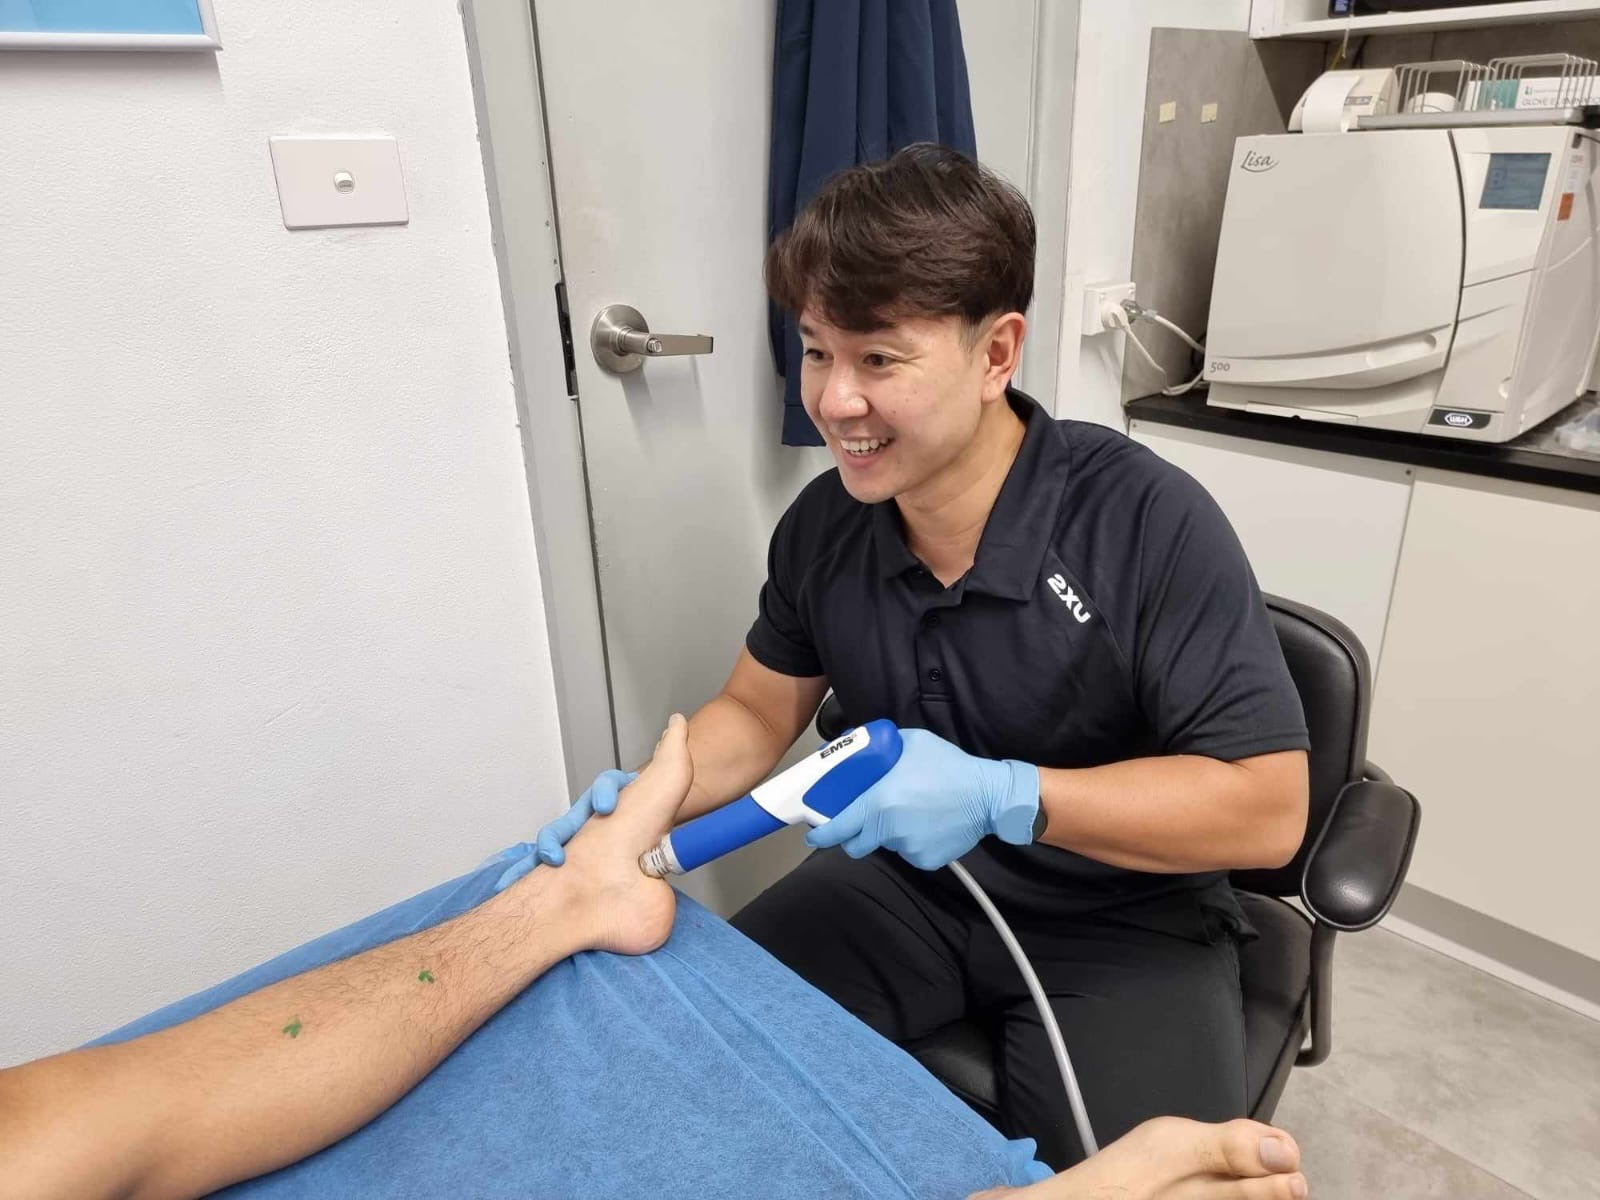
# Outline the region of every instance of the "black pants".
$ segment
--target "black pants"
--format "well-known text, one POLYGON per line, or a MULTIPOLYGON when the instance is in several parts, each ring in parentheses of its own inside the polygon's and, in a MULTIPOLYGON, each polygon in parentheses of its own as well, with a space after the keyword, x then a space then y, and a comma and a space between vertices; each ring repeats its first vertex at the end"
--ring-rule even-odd
MULTIPOLYGON (((1037 1139, 1041 1159, 1060 1171, 1083 1157, 1048 1041, 1024 982, 986 918, 949 872, 924 874, 884 851, 859 861, 832 849, 815 854, 734 916, 732 924, 885 1037, 904 1044, 963 1017, 978 1017, 998 1030, 1001 1133, 1037 1139)), ((1135 912, 1042 919, 1005 913, 1052 1003, 1075 1067, 1097 1141, 1104 1145, 1151 1116, 1175 1114, 1213 1122, 1245 1114, 1243 1019, 1234 935, 1186 892, 1135 912)))

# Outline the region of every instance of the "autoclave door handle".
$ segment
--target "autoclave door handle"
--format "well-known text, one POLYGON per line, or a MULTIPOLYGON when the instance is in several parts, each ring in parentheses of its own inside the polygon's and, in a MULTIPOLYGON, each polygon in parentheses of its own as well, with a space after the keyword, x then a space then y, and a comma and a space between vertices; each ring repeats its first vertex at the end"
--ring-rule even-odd
POLYGON ((597 362, 604 370, 621 374, 639 369, 645 358, 707 354, 712 353, 714 340, 710 335, 653 334, 641 313, 629 305, 613 304, 601 309, 597 314, 591 328, 590 344, 597 362))

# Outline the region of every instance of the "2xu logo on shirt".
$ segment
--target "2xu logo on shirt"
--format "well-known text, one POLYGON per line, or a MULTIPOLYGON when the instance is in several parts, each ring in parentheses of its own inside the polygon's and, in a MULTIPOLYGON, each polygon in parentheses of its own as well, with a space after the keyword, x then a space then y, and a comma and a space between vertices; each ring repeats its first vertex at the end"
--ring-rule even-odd
POLYGON ((1090 620, 1091 614, 1082 604, 1075 592, 1062 575, 1056 574, 1048 578, 1049 586, 1056 595, 1070 610, 1078 623, 1085 623, 1090 620))

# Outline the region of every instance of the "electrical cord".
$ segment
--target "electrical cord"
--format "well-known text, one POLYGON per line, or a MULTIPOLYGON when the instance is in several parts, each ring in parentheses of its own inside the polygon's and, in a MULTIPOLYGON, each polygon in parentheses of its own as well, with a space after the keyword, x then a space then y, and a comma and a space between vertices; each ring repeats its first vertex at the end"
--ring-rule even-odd
MULTIPOLYGON (((1114 306, 1108 306, 1106 313, 1114 327, 1122 330, 1136 350, 1152 368, 1164 378, 1169 374, 1156 360, 1131 327, 1135 320, 1148 320, 1171 331, 1197 352, 1204 356, 1204 346, 1181 328, 1154 310, 1131 300, 1124 300, 1114 306)), ((1173 396, 1186 394, 1202 381, 1204 374, 1203 368, 1193 378, 1182 384, 1165 386, 1160 390, 1163 395, 1173 396)))
MULTIPOLYGON (((1167 374, 1166 370, 1153 357, 1143 343, 1133 331, 1126 315, 1113 316, 1114 326, 1125 332, 1129 341, 1151 368, 1163 376, 1167 374)), ((1163 393, 1168 389, 1163 388, 1163 393)))
POLYGON ((965 886, 993 925, 1020 972, 1039 1013, 1067 1095, 1078 1137, 1086 1156, 1097 1154, 1098 1148, 1087 1114, 1086 1108, 1059 1025, 1038 978, 1014 934, 989 897, 959 862, 953 861, 947 866, 965 886))
POLYGON ((1143 309, 1141 314, 1144 318, 1152 321, 1168 329, 1177 335, 1197 352, 1204 354, 1204 346, 1175 324, 1151 309, 1143 309))
POLYGON ((1347 61, 1352 68, 1359 67, 1363 61, 1367 37, 1358 40, 1356 52, 1353 56, 1349 54, 1351 35, 1359 5, 1359 0, 1350 0, 1340 46, 1326 70, 1342 69, 1347 61))

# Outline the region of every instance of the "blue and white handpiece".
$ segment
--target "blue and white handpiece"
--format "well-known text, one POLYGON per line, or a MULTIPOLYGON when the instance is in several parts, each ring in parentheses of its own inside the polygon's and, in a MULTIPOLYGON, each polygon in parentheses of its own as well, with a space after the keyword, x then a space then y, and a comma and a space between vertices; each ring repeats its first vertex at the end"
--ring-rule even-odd
POLYGON ((900 758, 903 743, 897 726, 889 720, 874 720, 849 732, 734 802, 690 821, 670 833, 639 859, 642 871, 658 878, 690 871, 781 828, 802 822, 815 826, 830 820, 886 775, 900 758))

